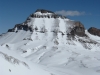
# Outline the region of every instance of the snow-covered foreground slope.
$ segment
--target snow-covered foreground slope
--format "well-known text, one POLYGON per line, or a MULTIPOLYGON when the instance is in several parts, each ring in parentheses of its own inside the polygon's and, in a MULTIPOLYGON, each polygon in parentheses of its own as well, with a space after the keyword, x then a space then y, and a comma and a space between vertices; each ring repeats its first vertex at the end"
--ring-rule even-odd
POLYGON ((52 75, 50 73, 46 71, 37 64, 32 63, 29 61, 19 56, 19 55, 12 51, 7 50, 9 49, 2 48, 0 45, 0 62, 1 60, 0 65, 0 75, 52 75))
MULTIPOLYGON (((33 74, 34 70, 41 74, 40 72, 41 70, 36 69, 40 67, 48 72, 52 75, 52 74, 57 75, 100 75, 100 51, 99 44, 88 44, 87 42, 87 45, 90 49, 87 48, 87 49, 77 40, 66 40, 67 44, 62 41, 60 41, 61 43, 57 45, 58 44, 54 43, 54 40, 36 40, 30 41, 32 40, 21 40, 20 42, 16 41, 14 43, 9 42, 10 38, 7 43, 2 43, 0 49, 1 52, 5 54, 7 54, 7 56, 11 56, 20 61, 22 61, 18 63, 20 64, 14 64, 10 62, 4 58, 1 57, 1 60, 4 62, 1 62, 1 67, 5 67, 4 68, 0 70, 2 74, 2 75, 9 72, 9 74, 12 73, 12 74, 13 75, 13 73, 18 74, 20 72, 21 75, 26 75, 30 73, 30 75, 33 74), (30 68, 26 68, 28 67, 23 64, 24 61, 27 63, 30 68), (35 64, 35 68, 34 66, 34 62, 35 63, 41 64, 39 66, 35 64), (23 57, 27 59, 25 60, 19 58, 23 57), (26 61, 27 60, 31 62, 31 64, 27 62, 26 61), (2 65, 6 65, 8 66, 7 68, 2 65), (24 70, 23 69, 27 70, 24 72, 23 72, 24 70), (11 72, 8 70, 11 69, 11 72), (13 71, 14 69, 14 73, 13 71), (14 52, 16 53, 13 53, 14 52)), ((19 33, 15 34, 20 36, 22 35, 19 35, 20 31, 19 33)), ((93 36, 92 38, 96 36, 90 35, 93 36)), ((41 38, 41 34, 37 34, 40 35, 41 38)), ((34 75, 38 75, 40 74, 36 74, 34 75)), ((18 36, 15 37, 19 38, 18 36)), ((14 34, 16 33, 11 33, 14 34)), ((8 34, 10 34, 9 32, 8 34)), ((43 75, 45 75, 44 73, 43 75)), ((27 34, 26 35, 27 37, 27 34)), ((99 41, 99 38, 98 39, 99 41)))
MULTIPOLYGON (((99 65, 100 65, 99 57, 100 57, 99 51, 98 52, 95 52, 96 51, 82 50, 82 49, 75 49, 75 48, 72 48, 71 46, 68 47, 66 49, 55 50, 54 48, 53 50, 48 50, 46 51, 46 50, 37 51, 34 54, 29 54, 30 55, 28 58, 29 60, 23 58, 19 54, 17 54, 14 51, 10 51, 10 50, 3 47, 0 47, 0 59, 1 59, 1 62, 0 62, 0 74, 2 74, 2 75, 28 75, 29 74, 29 75, 33 75, 34 74, 34 75, 100 75, 100 68, 99 65), (39 63, 39 65, 38 64, 34 64, 34 62, 36 62, 39 63), (30 62, 29 60, 31 60, 30 62), (33 63, 31 61, 33 61, 33 63), (42 65, 40 65, 41 63, 42 65), (71 47, 71 48, 70 47, 71 47)), ((27 55, 27 53, 23 55, 27 55)), ((26 58, 27 58, 27 57, 26 58)))
POLYGON ((73 39, 71 36, 67 35, 71 30, 74 26, 73 21, 66 18, 62 19, 61 17, 57 18, 46 18, 48 17, 40 18, 39 16, 39 15, 43 17, 44 14, 46 16, 52 17, 52 13, 43 14, 39 12, 37 12, 36 11, 35 16, 37 15, 39 18, 36 17, 29 17, 29 21, 26 23, 27 22, 22 23, 22 25, 15 26, 14 29, 9 32, 6 33, 1 35, 0 38, 0 58, 2 62, 0 62, 0 70, 0 74, 5 75, 28 75, 100 75, 100 37, 92 35, 86 30, 85 33, 88 37, 84 36, 85 37, 80 37, 76 35, 75 35, 73 39), (24 25, 27 25, 33 29, 32 31, 27 30, 27 26, 25 29, 24 25), (4 65, 8 67, 6 67, 2 66, 4 65))

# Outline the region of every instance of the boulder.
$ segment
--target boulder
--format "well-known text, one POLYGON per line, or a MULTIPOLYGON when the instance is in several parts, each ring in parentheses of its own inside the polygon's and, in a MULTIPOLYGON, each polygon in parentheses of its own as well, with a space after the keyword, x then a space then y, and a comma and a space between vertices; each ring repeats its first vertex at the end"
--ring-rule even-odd
POLYGON ((84 25, 80 22, 74 22, 74 26, 71 31, 71 35, 74 35, 72 36, 76 35, 81 36, 81 37, 86 36, 85 31, 84 25))
POLYGON ((96 27, 92 27, 88 29, 88 31, 90 34, 100 36, 100 29, 94 28, 96 27))

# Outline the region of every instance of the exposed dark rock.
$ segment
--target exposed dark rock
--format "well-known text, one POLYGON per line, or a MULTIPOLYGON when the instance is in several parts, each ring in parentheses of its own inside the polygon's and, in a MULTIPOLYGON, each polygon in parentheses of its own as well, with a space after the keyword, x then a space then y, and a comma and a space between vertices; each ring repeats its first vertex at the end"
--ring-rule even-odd
POLYGON ((11 72, 11 69, 9 69, 9 72, 11 72))
POLYGON ((55 18, 55 19, 61 17, 59 18, 65 19, 67 17, 65 16, 59 15, 54 13, 54 12, 47 10, 41 9, 37 9, 36 12, 47 13, 52 13, 52 15, 40 15, 32 14, 31 13, 30 17, 37 18, 50 18, 50 17, 51 16, 51 18, 55 18))
POLYGON ((17 28, 17 30, 22 30, 23 26, 20 24, 16 24, 18 25, 15 25, 14 29, 17 28))
POLYGON ((30 20, 29 16, 27 19, 28 20, 30 20))
POLYGON ((32 27, 29 27, 29 29, 32 33, 33 31, 32 27))
POLYGON ((23 51, 23 53, 26 53, 28 51, 23 51))
POLYGON ((38 29, 36 26, 35 28, 36 32, 38 29))
POLYGON ((51 16, 47 15, 48 18, 51 18, 49 17, 51 16))
POLYGON ((71 36, 72 34, 73 36, 75 35, 82 36, 80 37, 86 36, 85 31, 84 25, 80 22, 74 22, 74 27, 71 32, 71 36))
POLYGON ((14 28, 13 29, 9 29, 8 32, 15 32, 15 29, 17 29, 16 34, 18 31, 19 30, 23 30, 28 31, 28 30, 32 32, 33 32, 33 29, 29 26, 28 25, 16 24, 14 28))
POLYGON ((91 34, 95 35, 100 36, 100 29, 94 28, 96 27, 92 27, 88 29, 88 32, 91 34))
POLYGON ((14 29, 9 29, 8 32, 14 32, 14 29))
POLYGON ((55 13, 53 12, 48 10, 42 9, 37 9, 36 12, 47 13, 55 13))
POLYGON ((16 33, 18 32, 17 30, 16 33))

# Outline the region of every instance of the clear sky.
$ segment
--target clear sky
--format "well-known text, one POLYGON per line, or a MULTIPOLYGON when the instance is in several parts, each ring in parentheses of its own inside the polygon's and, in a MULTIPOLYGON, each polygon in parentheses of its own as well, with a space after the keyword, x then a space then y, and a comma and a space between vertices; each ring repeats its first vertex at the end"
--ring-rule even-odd
POLYGON ((25 21, 28 16, 32 13, 36 11, 36 9, 45 9, 50 10, 57 13, 64 15, 73 20, 80 21, 81 21, 83 25, 84 23, 85 28, 88 29, 90 27, 95 27, 100 29, 100 0, 0 0, 0 34, 5 32, 9 29, 14 27, 15 24, 21 23, 25 21))

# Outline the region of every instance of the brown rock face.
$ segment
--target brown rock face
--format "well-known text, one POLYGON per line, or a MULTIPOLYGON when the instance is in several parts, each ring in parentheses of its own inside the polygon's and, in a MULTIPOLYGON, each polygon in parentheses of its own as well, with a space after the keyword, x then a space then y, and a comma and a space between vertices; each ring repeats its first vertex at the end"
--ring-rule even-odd
POLYGON ((96 27, 92 27, 88 29, 88 32, 91 34, 95 35, 100 36, 100 29, 94 28, 96 27))
POLYGON ((36 12, 47 13, 55 13, 53 12, 48 10, 42 9, 37 9, 36 12))
MULTIPOLYGON (((68 17, 60 15, 59 15, 51 11, 43 9, 37 9, 35 12, 47 13, 51 13, 53 15, 40 15, 34 14, 34 13, 30 15, 30 17, 35 18, 52 18, 57 19, 55 18, 60 18, 64 19, 68 17)), ((28 20, 29 20, 29 19, 28 18, 28 20)))
POLYGON ((85 31, 84 25, 80 22, 74 22, 74 27, 71 32, 71 35, 75 35, 82 36, 80 37, 86 36, 85 31))
POLYGON ((14 28, 13 29, 9 29, 8 32, 15 32, 15 28, 17 28, 17 32, 19 30, 23 30, 28 31, 28 30, 32 32, 33 32, 33 29, 27 25, 16 24, 14 28))

